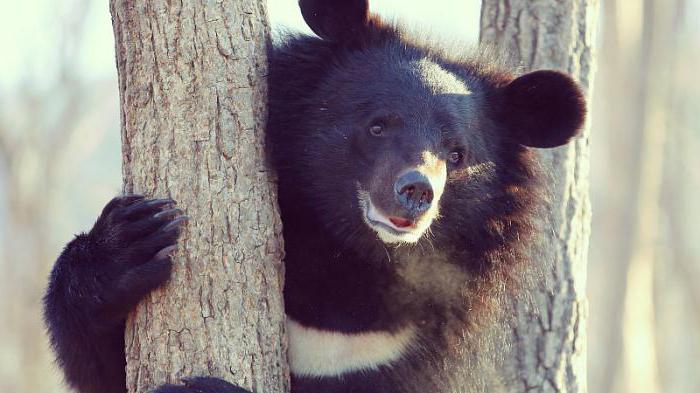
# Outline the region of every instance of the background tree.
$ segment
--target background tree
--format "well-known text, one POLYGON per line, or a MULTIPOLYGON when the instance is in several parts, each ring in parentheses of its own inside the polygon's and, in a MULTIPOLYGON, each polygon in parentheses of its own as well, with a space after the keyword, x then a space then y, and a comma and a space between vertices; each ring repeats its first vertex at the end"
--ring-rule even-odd
POLYGON ((634 1, 608 0, 603 3, 604 14, 602 51, 594 130, 600 132, 595 141, 602 146, 594 162, 606 171, 604 176, 598 175, 593 184, 605 182, 593 192, 595 209, 593 242, 599 244, 592 252, 591 275, 600 277, 591 293, 591 303, 600 317, 591 320, 591 337, 599 343, 589 353, 591 390, 609 392, 695 392, 700 384, 696 365, 676 361, 687 356, 696 357, 700 349, 696 332, 699 312, 696 287, 698 261, 690 251, 688 239, 695 236, 686 224, 695 220, 687 202, 693 188, 698 192, 691 170, 694 158, 687 153, 697 145, 697 121, 684 104, 693 102, 695 87, 699 80, 691 69, 698 51, 681 50, 696 34, 686 21, 686 14, 692 13, 693 2, 684 0, 640 0, 634 1), (617 233, 627 234, 620 239, 617 233))
MULTIPOLYGON (((62 6, 66 16, 63 24, 54 28, 55 42, 52 48, 54 72, 46 73, 42 84, 27 77, 20 82, 21 87, 15 95, 6 95, 0 82, 0 272, 0 312, 5 322, 0 325, 0 346, 5 354, 0 356, 0 391, 36 392, 47 391, 55 387, 61 379, 52 372, 52 356, 47 350, 47 343, 43 326, 40 300, 46 284, 45 277, 55 257, 50 241, 51 225, 46 220, 57 207, 57 198, 46 198, 54 195, 64 173, 74 174, 67 161, 88 155, 94 147, 93 142, 103 137, 99 130, 86 137, 83 127, 96 117, 105 116, 104 101, 113 94, 105 82, 94 83, 89 89, 76 70, 81 53, 87 16, 91 9, 89 0, 77 0, 62 6), (95 104, 94 113, 85 113, 80 110, 87 102, 95 104)), ((46 5, 52 12, 61 13, 61 6, 46 5)), ((32 62, 26 58, 23 65, 30 69, 32 62)))
POLYGON ((637 185, 631 197, 633 213, 633 233, 628 263, 622 324, 623 344, 623 371, 621 375, 624 379, 623 391, 631 393, 645 390, 651 393, 661 392, 657 362, 658 358, 654 317, 654 293, 655 257, 658 253, 659 226, 658 222, 661 210, 659 204, 663 175, 664 148, 667 137, 666 121, 671 73, 674 64, 675 42, 674 37, 677 33, 679 4, 677 0, 644 0, 642 35, 642 47, 640 52, 639 73, 642 93, 637 113, 638 137, 639 148, 636 178, 637 185))
POLYGON ((258 392, 285 392, 288 387, 282 297, 281 224, 276 207, 276 186, 264 163, 264 122, 266 114, 266 47, 269 35, 265 0, 228 0, 217 2, 146 0, 112 0, 110 4, 114 29, 122 115, 122 154, 125 192, 174 198, 190 218, 176 254, 174 276, 166 288, 151 295, 128 321, 126 339, 128 391, 141 393, 159 384, 190 375, 216 375, 258 392))
MULTIPOLYGON (((532 298, 532 308, 529 301, 517 301, 513 307, 517 320, 512 332, 513 352, 508 356, 500 376, 505 382, 507 391, 577 392, 586 390, 585 335, 587 304, 585 296, 586 266, 590 228, 590 215, 588 169, 589 150, 588 131, 580 138, 561 148, 539 152, 543 170, 548 176, 551 193, 546 216, 542 223, 545 230, 531 252, 536 261, 547 267, 538 281, 538 289, 532 298)), ((594 68, 594 51, 597 11, 597 0, 484 0, 482 6, 480 43, 498 46, 512 55, 525 71, 540 69, 557 69, 567 72, 579 81, 590 97, 594 68)))

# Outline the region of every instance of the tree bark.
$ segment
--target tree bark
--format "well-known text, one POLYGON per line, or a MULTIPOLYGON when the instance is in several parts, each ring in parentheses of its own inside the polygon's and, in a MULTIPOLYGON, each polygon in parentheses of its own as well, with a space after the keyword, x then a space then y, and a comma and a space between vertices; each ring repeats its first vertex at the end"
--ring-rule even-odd
MULTIPOLYGON (((530 301, 516 301, 513 311, 517 317, 512 332, 512 356, 508 356, 499 376, 510 391, 567 392, 582 392, 586 390, 585 333, 587 302, 585 297, 587 252, 590 227, 590 209, 588 195, 588 131, 582 137, 564 147, 540 152, 541 165, 550 185, 550 198, 544 223, 546 229, 532 251, 536 263, 547 266, 530 301)), ((594 34, 596 30, 597 0, 484 0, 482 7, 480 39, 482 43, 499 47, 515 56, 515 60, 526 70, 544 69, 560 69, 570 74, 580 82, 589 97, 594 70, 594 34)))
POLYGON ((190 218, 174 258, 174 275, 167 286, 148 297, 128 320, 126 334, 127 384, 129 392, 144 392, 160 384, 191 375, 216 375, 253 391, 282 392, 289 390, 282 292, 283 280, 281 224, 276 205, 276 185, 264 161, 264 122, 266 115, 266 46, 270 43, 265 1, 225 0, 216 2, 148 0, 110 0, 120 88, 124 191, 159 197, 171 196, 190 218))

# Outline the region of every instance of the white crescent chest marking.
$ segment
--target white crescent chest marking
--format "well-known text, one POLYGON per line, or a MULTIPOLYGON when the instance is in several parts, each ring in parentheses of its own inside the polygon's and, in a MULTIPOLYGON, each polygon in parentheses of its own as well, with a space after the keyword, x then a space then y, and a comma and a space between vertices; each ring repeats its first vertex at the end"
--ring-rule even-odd
POLYGON ((328 331, 303 326, 287 316, 287 331, 289 339, 289 355, 290 369, 293 374, 299 376, 312 376, 316 377, 335 376, 355 371, 376 369, 381 366, 398 359, 408 352, 413 344, 416 333, 414 327, 408 327, 393 333, 381 331, 351 334, 328 331))

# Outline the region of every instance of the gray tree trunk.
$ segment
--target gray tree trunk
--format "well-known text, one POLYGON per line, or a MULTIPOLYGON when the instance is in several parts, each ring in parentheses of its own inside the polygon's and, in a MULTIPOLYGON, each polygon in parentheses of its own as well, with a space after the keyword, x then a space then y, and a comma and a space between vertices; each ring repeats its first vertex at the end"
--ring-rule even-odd
POLYGON ((264 0, 225 0, 216 2, 148 0, 111 0, 121 100, 124 190, 159 197, 171 196, 190 218, 174 260, 174 274, 167 287, 150 295, 129 319, 126 334, 127 384, 129 392, 144 392, 160 384, 191 375, 215 375, 259 392, 284 392, 288 390, 282 292, 283 280, 281 225, 276 205, 276 185, 264 161, 264 122, 266 114, 266 47, 270 37, 264 0))
MULTIPOLYGON (((588 131, 583 136, 565 147, 541 152, 540 157, 544 172, 549 174, 551 200, 547 207, 544 237, 532 251, 536 261, 547 266, 532 299, 534 308, 524 301, 517 302, 514 307, 517 322, 512 330, 512 351, 499 375, 508 391, 567 392, 586 392, 585 329, 587 312, 586 289, 586 263, 590 224, 590 209, 588 195, 588 158, 589 154, 588 131)), ((545 68, 563 70, 576 78, 590 95, 594 70, 594 37, 596 29, 597 0, 483 0, 480 42, 498 47, 514 55, 516 60, 526 71, 545 68)))

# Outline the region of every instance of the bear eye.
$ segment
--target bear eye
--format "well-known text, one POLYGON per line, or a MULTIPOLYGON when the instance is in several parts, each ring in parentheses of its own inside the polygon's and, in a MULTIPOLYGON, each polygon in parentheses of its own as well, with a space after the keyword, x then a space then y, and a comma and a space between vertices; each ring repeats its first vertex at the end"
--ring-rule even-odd
POLYGON ((371 125, 368 129, 369 133, 373 136, 381 136, 384 130, 384 128, 382 124, 376 123, 371 125))
POLYGON ((460 164, 463 160, 464 156, 462 152, 460 151, 451 151, 449 155, 449 162, 454 165, 460 164))

